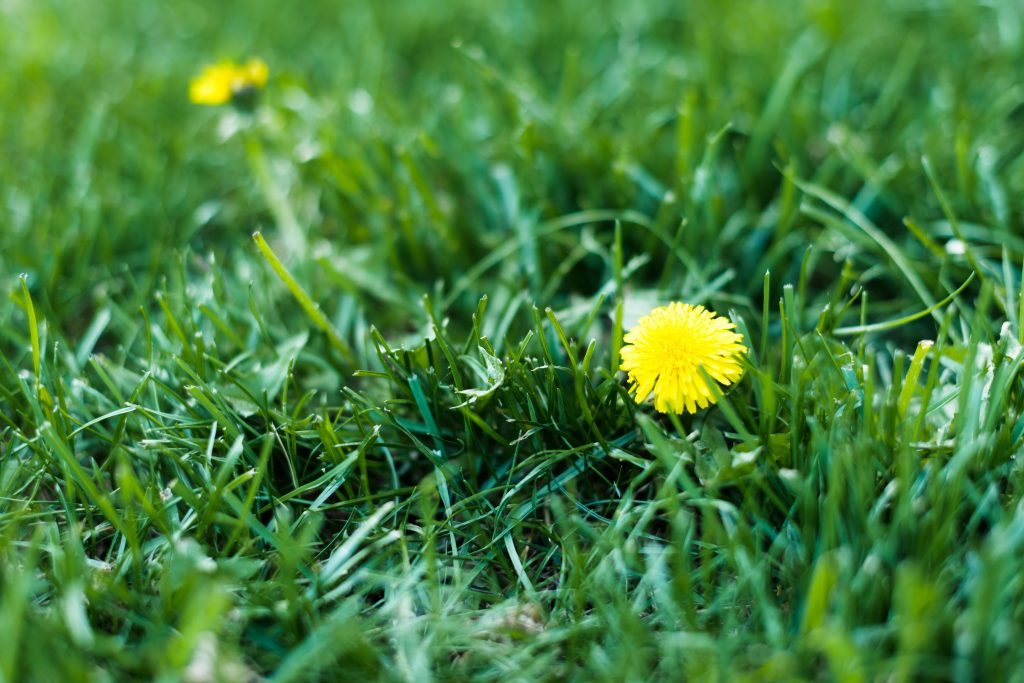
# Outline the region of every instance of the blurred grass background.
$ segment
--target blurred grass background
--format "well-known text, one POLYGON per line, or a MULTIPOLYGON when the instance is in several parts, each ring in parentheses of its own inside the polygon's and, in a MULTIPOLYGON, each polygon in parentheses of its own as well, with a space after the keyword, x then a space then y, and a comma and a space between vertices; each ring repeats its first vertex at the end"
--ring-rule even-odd
POLYGON ((1023 680, 1021 333, 1024 9, 1015 1, 497 2, 172 2, 0 0, 0 269, 7 291, 0 312, 0 681, 31 680, 741 680, 1023 680), (747 379, 707 414, 670 420, 631 403, 616 372, 621 326, 670 299, 702 303, 734 317, 752 348, 747 379), (271 80, 254 117, 188 103, 187 83, 207 62, 256 56, 270 64, 271 80), (270 262, 276 257, 318 307, 303 306, 270 262))
MULTIPOLYGON (((1010 232, 1009 189, 1024 184, 1019 156, 1019 8, 1010 4, 808 3, 782 8, 771 2, 728 4, 626 3, 545 5, 449 3, 427 10, 416 6, 316 3, 290 14, 271 4, 105 3, 93 6, 14 2, 4 15, 4 134, 4 186, 11 217, 3 248, 7 269, 30 272, 46 285, 47 300, 79 310, 95 285, 125 289, 142 302, 161 274, 152 256, 181 248, 224 254, 271 220, 238 142, 223 144, 217 133, 218 112, 199 110, 182 97, 184 84, 207 61, 258 54, 273 64, 277 111, 272 140, 285 160, 280 178, 312 240, 373 245, 400 223, 415 222, 404 275, 418 281, 451 277, 510 234, 519 212, 536 220, 593 208, 634 208, 654 217, 671 240, 685 217, 682 246, 708 245, 704 275, 730 269, 753 274, 743 295, 758 295, 764 269, 793 277, 809 242, 837 251, 780 201, 781 167, 839 193, 902 241, 904 216, 931 223, 944 218, 920 164, 927 155, 960 218, 1010 232), (139 281, 129 286, 111 267, 129 265, 139 281), (458 260, 433 267, 427 254, 458 260), (419 189, 413 176, 432 180, 419 189)), ((586 290, 585 277, 569 278, 570 291, 586 290)), ((542 267, 560 262, 560 252, 542 255, 542 267)), ((931 256, 913 239, 909 256, 931 256)))

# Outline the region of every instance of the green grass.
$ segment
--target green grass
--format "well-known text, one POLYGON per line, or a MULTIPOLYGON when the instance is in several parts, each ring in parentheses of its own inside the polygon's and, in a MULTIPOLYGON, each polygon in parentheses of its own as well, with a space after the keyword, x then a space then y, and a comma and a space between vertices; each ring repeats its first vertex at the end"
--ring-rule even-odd
POLYGON ((1024 137, 1024 11, 1015 0, 926 0, 446 2, 269 2, 8 0, 0 3, 0 565, 0 682, 15 681, 1024 681, 1024 296, 1024 137), (671 299, 704 304, 734 319, 751 348, 745 378, 714 407, 695 416, 663 416, 631 401, 617 363, 623 327, 671 299), (188 104, 187 82, 206 62, 254 55, 269 62, 272 79, 254 116, 188 104))

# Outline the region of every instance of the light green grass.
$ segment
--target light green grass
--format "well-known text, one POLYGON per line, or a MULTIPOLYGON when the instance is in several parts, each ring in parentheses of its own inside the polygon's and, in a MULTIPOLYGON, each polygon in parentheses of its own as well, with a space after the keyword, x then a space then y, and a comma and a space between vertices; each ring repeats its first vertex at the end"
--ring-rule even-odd
POLYGON ((1024 382, 1021 374, 1024 153, 1024 11, 1016 1, 572 2, 183 2, 8 0, 0 7, 0 453, 0 681, 1024 681, 1024 382), (714 407, 696 416, 664 417, 632 402, 617 366, 623 326, 671 299, 704 304, 734 318, 751 348, 746 376, 714 407), (272 79, 253 118, 187 103, 187 80, 210 60, 265 58, 272 79))

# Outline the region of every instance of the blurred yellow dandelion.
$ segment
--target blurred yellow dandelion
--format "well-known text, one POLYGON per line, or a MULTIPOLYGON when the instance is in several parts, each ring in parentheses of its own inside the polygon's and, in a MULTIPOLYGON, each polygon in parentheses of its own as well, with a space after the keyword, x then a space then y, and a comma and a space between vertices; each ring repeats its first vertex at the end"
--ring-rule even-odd
POLYGON ((261 59, 252 59, 241 65, 228 61, 206 66, 199 75, 190 82, 189 97, 193 103, 204 105, 219 105, 224 104, 241 95, 265 87, 268 77, 268 67, 261 59))
POLYGON ((724 385, 730 385, 738 380, 744 372, 738 358, 747 351, 741 334, 734 332, 735 323, 700 306, 675 302, 656 308, 643 318, 624 337, 625 346, 621 350, 621 369, 629 374, 630 390, 639 404, 653 393, 655 407, 659 412, 692 413, 717 401, 716 396, 700 368, 712 379, 724 385))

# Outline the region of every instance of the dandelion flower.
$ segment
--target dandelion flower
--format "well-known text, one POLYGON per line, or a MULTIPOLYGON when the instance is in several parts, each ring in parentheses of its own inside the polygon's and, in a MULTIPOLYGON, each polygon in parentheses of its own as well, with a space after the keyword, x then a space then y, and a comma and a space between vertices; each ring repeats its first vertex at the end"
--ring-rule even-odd
POLYGON ((220 105, 243 97, 247 94, 265 87, 268 77, 268 67, 261 59, 252 59, 241 65, 228 61, 206 66, 199 75, 190 82, 189 97, 193 103, 204 105, 220 105))
POLYGON ((700 368, 713 380, 724 385, 734 384, 744 372, 738 358, 747 351, 741 334, 734 332, 735 324, 703 307, 674 302, 655 309, 624 336, 621 369, 627 372, 631 390, 639 404, 653 393, 655 407, 659 412, 692 413, 717 401, 716 396, 700 368))

